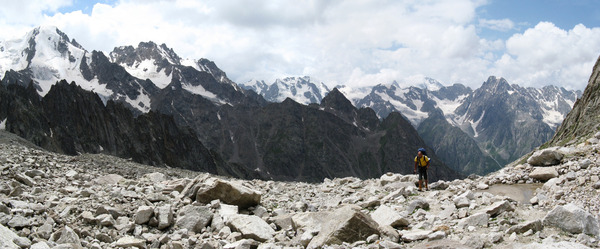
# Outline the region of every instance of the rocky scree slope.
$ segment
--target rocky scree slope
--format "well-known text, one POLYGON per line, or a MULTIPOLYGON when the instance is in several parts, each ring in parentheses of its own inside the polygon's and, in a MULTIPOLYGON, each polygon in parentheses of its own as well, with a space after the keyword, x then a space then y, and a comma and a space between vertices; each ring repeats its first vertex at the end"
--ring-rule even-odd
POLYGON ((572 111, 568 114, 553 138, 547 145, 557 145, 579 143, 582 138, 586 138, 600 130, 600 56, 595 65, 583 95, 575 104, 572 111))
MULTIPOLYGON (((596 188, 600 171, 598 149, 600 145, 594 144, 562 149, 565 154, 556 167, 557 175, 545 183, 529 202, 519 198, 492 194, 492 188, 514 186, 518 183, 531 184, 538 182, 537 168, 527 164, 510 166, 497 173, 471 179, 434 182, 430 192, 418 192, 415 187, 416 175, 385 174, 376 179, 336 178, 317 183, 284 182, 256 180, 248 181, 222 178, 207 174, 175 169, 156 168, 105 155, 66 156, 23 146, 18 137, 2 133, 0 140, 0 244, 3 248, 119 248, 336 248, 428 248, 437 247, 470 248, 496 247, 501 248, 577 248, 600 247, 597 215, 600 205, 596 188)), ((533 163, 553 162, 555 158, 539 155, 529 160, 533 163)))

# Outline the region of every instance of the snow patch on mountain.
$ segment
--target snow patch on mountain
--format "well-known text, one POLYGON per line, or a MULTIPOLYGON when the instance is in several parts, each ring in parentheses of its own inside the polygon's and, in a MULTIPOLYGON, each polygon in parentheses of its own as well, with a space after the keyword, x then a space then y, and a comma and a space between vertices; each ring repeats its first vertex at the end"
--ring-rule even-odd
POLYGON ((163 89, 171 83, 172 77, 172 73, 167 73, 166 68, 160 69, 157 67, 156 62, 152 60, 147 59, 142 61, 136 61, 131 67, 125 64, 121 64, 125 69, 128 73, 137 78, 142 79, 150 79, 158 88, 163 89))

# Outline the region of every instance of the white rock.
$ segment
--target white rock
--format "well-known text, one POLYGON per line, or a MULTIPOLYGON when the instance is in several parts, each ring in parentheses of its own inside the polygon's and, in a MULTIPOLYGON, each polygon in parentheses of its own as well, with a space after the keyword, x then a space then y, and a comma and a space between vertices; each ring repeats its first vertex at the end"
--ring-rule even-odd
POLYGON ((460 208, 467 207, 470 205, 470 202, 468 198, 464 196, 459 196, 455 198, 454 199, 453 201, 456 207, 456 208, 460 208))
POLYGON ((553 178, 558 177, 558 173, 555 167, 535 167, 533 171, 529 174, 529 177, 540 181, 546 181, 553 178))
POLYGON ((510 211, 514 211, 514 208, 512 204, 506 200, 502 201, 499 201, 494 203, 490 206, 484 209, 483 211, 490 215, 492 217, 494 217, 504 212, 510 211))
POLYGON ((166 205, 159 207, 155 208, 154 214, 158 221, 158 225, 157 228, 161 230, 167 228, 173 224, 173 211, 171 205, 166 205))
POLYGON ((118 247, 122 247, 126 248, 130 247, 145 248, 145 240, 141 239, 134 238, 134 237, 127 236, 119 239, 115 244, 118 247))
POLYGON ((430 233, 431 235, 432 231, 426 230, 418 230, 416 231, 411 231, 403 232, 401 237, 404 242, 408 242, 408 243, 421 240, 427 239, 430 233))
POLYGON ((253 239, 262 242, 272 239, 275 232, 271 226, 262 219, 256 216, 239 214, 237 215, 232 215, 227 222, 227 225, 234 229, 236 231, 240 232, 244 238, 253 239))
POLYGON ((464 229, 467 227, 471 226, 478 227, 487 227, 489 221, 490 215, 484 212, 480 212, 482 213, 477 213, 470 216, 459 221, 458 226, 464 229))
POLYGON ((582 160, 579 164, 580 168, 585 169, 587 169, 591 164, 591 160, 589 159, 586 159, 582 160))
POLYGON ((154 208, 149 206, 139 206, 135 214, 134 220, 135 224, 144 224, 148 222, 150 220, 154 213, 154 208))
POLYGON ((213 216, 213 214, 210 209, 204 206, 187 205, 180 209, 177 214, 177 220, 175 224, 177 228, 184 228, 192 232, 198 233, 209 224, 213 216))
POLYGON ((433 233, 432 233, 427 236, 428 240, 437 240, 444 239, 446 237, 446 233, 443 231, 438 231, 433 233))
POLYGON ((13 242, 15 238, 16 239, 20 237, 9 229, 0 224, 0 248, 15 249, 21 248, 13 242))
POLYGON ((37 243, 36 243, 32 245, 31 245, 30 249, 51 249, 51 248, 46 242, 42 241, 37 243))
POLYGON ((218 179, 211 182, 207 182, 207 184, 202 184, 196 193, 196 201, 203 203, 209 203, 213 200, 219 200, 224 203, 238 206, 242 208, 246 208, 260 204, 261 196, 261 192, 253 190, 239 184, 218 179))
POLYGON ((575 234, 583 233, 595 236, 599 236, 599 227, 598 220, 591 214, 572 203, 562 206, 558 206, 548 213, 544 219, 543 222, 545 226, 552 226, 557 227, 567 232, 575 234))
POLYGON ((109 175, 102 176, 93 180, 94 182, 95 183, 99 185, 114 185, 125 179, 121 176, 116 174, 107 174, 109 175))
POLYGON ((405 227, 409 225, 409 223, 407 219, 403 217, 397 212, 392 208, 385 205, 381 205, 370 215, 380 226, 384 226, 388 225, 394 227, 405 227))
POLYGON ((537 151, 527 160, 527 164, 528 163, 533 166, 550 166, 559 164, 562 159, 563 159, 564 155, 557 147, 551 147, 553 148, 548 148, 543 150, 537 151))

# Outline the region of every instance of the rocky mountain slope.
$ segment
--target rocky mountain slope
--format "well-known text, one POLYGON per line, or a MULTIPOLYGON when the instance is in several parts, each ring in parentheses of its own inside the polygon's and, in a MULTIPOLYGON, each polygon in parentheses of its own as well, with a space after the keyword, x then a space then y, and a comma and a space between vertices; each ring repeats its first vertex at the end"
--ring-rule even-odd
POLYGON ((0 119, 3 125, 2 129, 18 135, 46 149, 72 155, 82 152, 95 153, 104 153, 131 159, 137 162, 159 166, 169 166, 214 173, 232 175, 228 167, 224 167, 224 163, 215 153, 208 150, 197 138, 193 131, 178 127, 172 117, 152 112, 134 117, 131 111, 121 104, 110 100, 104 105, 98 95, 84 90, 73 83, 69 85, 65 80, 52 86, 44 98, 40 97, 32 84, 27 89, 15 84, 0 86, 0 119))
MULTIPOLYGON (((600 166, 597 143, 557 150, 564 155, 558 166, 540 167, 517 163, 485 177, 432 183, 432 192, 418 192, 415 185, 416 175, 385 174, 378 178, 363 180, 351 177, 328 179, 318 183, 285 182, 256 180, 248 181, 222 178, 204 173, 139 165, 126 160, 100 154, 67 156, 24 146, 25 142, 10 133, 0 132, 0 247, 5 248, 298 248, 566 248, 583 248, 598 247, 600 201, 598 197, 600 166), (557 174, 549 176, 538 171, 553 168, 557 174)), ((533 163, 544 163, 554 161, 540 153, 529 160, 533 163)))
POLYGON ((562 124, 558 129, 556 134, 548 144, 551 145, 560 145, 578 143, 582 138, 586 138, 600 130, 600 68, 600 58, 599 58, 590 77, 588 84, 582 96, 575 104, 572 111, 568 114, 562 124))
MULTIPOLYGON (((211 168, 206 171, 246 178, 313 181, 320 181, 325 178, 352 176, 363 178, 375 177, 389 171, 407 173, 412 170, 411 162, 418 147, 427 147, 414 128, 400 115, 379 121, 374 112, 367 109, 357 109, 338 91, 325 97, 322 105, 302 105, 290 99, 280 103, 269 104, 258 94, 240 88, 213 63, 205 59, 196 60, 182 59, 170 47, 149 42, 115 48, 107 57, 101 52, 94 51, 87 57, 89 53, 56 28, 42 27, 33 30, 25 38, 34 49, 24 48, 14 41, 4 42, 5 49, 1 52, 2 69, 10 70, 4 74, 3 85, 26 85, 30 81, 44 99, 55 99, 56 108, 52 109, 42 105, 24 105, 20 116, 12 117, 7 110, 5 127, 40 146, 56 151, 70 153, 103 153, 132 158, 137 161, 151 164, 190 168, 196 163, 195 169, 211 168), (72 95, 58 93, 75 87, 60 87, 50 98, 46 97, 55 84, 51 81, 63 78, 86 90, 92 90, 98 97, 91 93, 78 93, 79 101, 85 103, 74 107, 68 104, 72 95), (156 123, 159 134, 148 134, 134 125, 139 120, 155 122, 144 114, 158 116, 165 114, 171 116, 176 123, 156 123), (163 134, 178 137, 183 134, 190 137, 186 141, 195 145, 177 144, 163 134), (167 149, 167 155, 146 158, 143 154, 167 149), (111 101, 125 105, 135 113, 129 115, 123 108, 112 110, 114 105, 111 101), (181 150, 187 158, 178 158, 171 153, 181 150), (212 158, 217 166, 203 163, 212 158), (34 127, 38 129, 16 129, 15 127, 34 127), (52 128, 45 125, 52 118, 52 128), (138 151, 142 146, 150 151, 138 151), (138 135, 145 139, 136 140, 138 135)), ((445 165, 432 150, 432 179, 453 179, 461 175, 445 165)), ((8 104, 22 102, 11 100, 12 96, 7 96, 8 104)), ((29 98, 36 99, 32 91, 27 91, 29 98)))
MULTIPOLYGON (((485 175, 516 159, 522 154, 527 152, 549 140, 557 127, 571 108, 581 92, 568 90, 551 86, 540 88, 525 88, 515 85, 511 85, 502 78, 490 77, 480 88, 473 90, 461 84, 446 86, 431 78, 424 78, 422 82, 416 82, 414 86, 404 87, 395 82, 389 85, 380 84, 370 88, 360 89, 342 87, 342 91, 358 107, 371 107, 381 119, 393 112, 400 112, 415 126, 427 144, 431 146, 447 165, 464 174, 473 174, 485 175), (452 136, 444 136, 444 131, 451 131, 452 136), (441 111, 443 118, 438 115, 441 111)), ((272 102, 281 102, 286 96, 304 103, 321 103, 319 98, 306 99, 301 94, 290 94, 277 91, 268 91, 269 87, 280 89, 296 89, 294 80, 278 81, 270 86, 263 82, 253 81, 248 88, 257 92, 272 102)), ((310 92, 306 92, 307 96, 313 96, 310 92)))

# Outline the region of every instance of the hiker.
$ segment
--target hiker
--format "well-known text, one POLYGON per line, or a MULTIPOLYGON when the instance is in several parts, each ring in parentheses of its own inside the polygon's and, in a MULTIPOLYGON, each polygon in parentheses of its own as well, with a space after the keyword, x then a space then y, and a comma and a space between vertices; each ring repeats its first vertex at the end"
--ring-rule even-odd
POLYGON ((424 180, 426 190, 429 190, 428 186, 428 182, 427 171, 429 167, 430 163, 430 159, 428 158, 426 154, 426 150, 424 148, 420 148, 419 150, 418 148, 418 153, 414 160, 415 162, 415 167, 414 171, 416 174, 418 170, 419 180, 419 191, 422 191, 422 184, 424 180))

